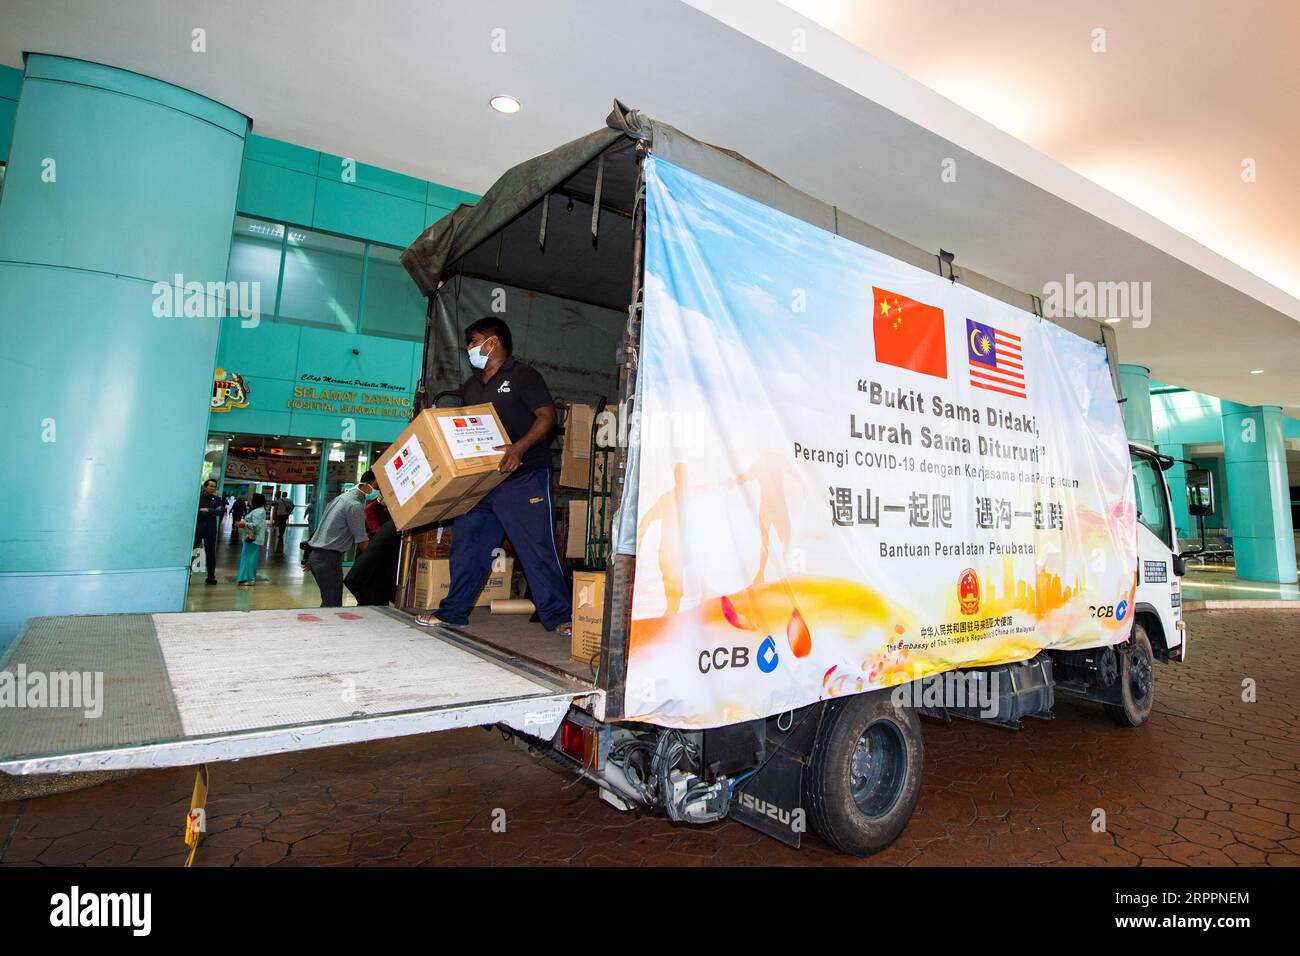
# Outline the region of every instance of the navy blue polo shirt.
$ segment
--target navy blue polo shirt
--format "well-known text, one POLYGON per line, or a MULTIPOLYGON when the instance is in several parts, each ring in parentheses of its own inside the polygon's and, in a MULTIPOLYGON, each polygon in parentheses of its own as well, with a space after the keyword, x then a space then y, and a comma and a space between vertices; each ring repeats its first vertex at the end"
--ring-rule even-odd
MULTIPOLYGON (((537 370, 510 355, 485 383, 477 370, 461 387, 464 405, 470 405, 490 403, 501 421, 511 442, 518 440, 533 426, 536 409, 554 405, 554 400, 542 376, 537 370)), ((518 468, 511 478, 551 465, 550 436, 525 452, 518 468)))

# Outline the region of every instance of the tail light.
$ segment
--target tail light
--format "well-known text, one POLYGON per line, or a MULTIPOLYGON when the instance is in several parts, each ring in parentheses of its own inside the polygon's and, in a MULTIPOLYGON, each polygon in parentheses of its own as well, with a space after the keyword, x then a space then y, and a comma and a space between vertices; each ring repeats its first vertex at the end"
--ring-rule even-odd
POLYGON ((567 716, 561 725, 558 737, 559 748, 564 753, 587 767, 595 768, 597 760, 597 734, 594 728, 584 727, 567 716))

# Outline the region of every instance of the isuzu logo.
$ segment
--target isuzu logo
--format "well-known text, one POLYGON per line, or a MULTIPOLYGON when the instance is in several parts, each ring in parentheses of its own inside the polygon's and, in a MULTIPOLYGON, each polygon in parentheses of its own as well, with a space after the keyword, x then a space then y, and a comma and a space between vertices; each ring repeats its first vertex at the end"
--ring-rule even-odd
POLYGON ((758 815, 775 821, 789 828, 792 832, 801 833, 806 831, 805 812, 802 808, 787 810, 774 803, 759 798, 747 793, 740 793, 738 802, 741 807, 758 815))

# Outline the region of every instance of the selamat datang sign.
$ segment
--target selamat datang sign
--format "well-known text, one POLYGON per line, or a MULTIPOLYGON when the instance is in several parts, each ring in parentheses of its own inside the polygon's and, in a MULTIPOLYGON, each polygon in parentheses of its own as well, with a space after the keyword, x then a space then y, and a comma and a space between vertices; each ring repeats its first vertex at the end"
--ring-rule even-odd
POLYGON ((1045 649, 1115 644, 1127 635, 1127 623, 1093 615, 1092 607, 1132 600, 1136 515, 1127 443, 1103 349, 1021 310, 790 217, 651 156, 646 162, 647 206, 637 547, 624 714, 667 726, 708 727, 776 714, 822 699, 883 687, 957 668, 1026 659, 1045 649))

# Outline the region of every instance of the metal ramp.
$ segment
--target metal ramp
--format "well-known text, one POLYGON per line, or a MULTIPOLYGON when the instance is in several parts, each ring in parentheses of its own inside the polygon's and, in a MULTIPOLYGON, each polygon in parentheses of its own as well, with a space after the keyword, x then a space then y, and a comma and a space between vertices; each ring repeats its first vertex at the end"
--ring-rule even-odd
POLYGON ((399 611, 373 608, 56 617, 31 620, 0 669, 13 676, 65 673, 103 675, 98 715, 79 705, 0 708, 0 771, 13 775, 186 766, 498 723, 538 738, 551 739, 572 702, 599 704, 600 692, 587 682, 476 643, 461 631, 418 627, 399 611))

